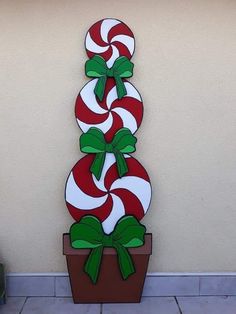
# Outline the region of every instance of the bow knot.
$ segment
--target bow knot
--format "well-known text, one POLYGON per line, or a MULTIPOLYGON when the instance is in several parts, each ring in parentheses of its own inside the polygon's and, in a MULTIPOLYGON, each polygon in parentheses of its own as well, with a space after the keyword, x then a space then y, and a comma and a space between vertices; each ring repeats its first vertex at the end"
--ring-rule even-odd
POLYGON ((106 143, 105 149, 107 153, 112 153, 114 151, 114 147, 113 147, 112 143, 106 143))
POLYGON ((113 68, 109 68, 111 69, 107 69, 106 73, 107 77, 114 77, 114 72, 113 68))
POLYGON ((113 247, 113 241, 112 237, 111 237, 108 235, 104 234, 102 241, 103 245, 103 246, 108 247, 113 247))
POLYGON ((87 153, 92 153, 96 154, 95 158, 90 168, 91 171, 99 181, 101 176, 103 167, 105 160, 106 153, 113 153, 116 159, 117 169, 120 178, 128 172, 128 168, 123 154, 127 153, 131 153, 135 151, 136 137, 132 135, 131 131, 127 128, 123 128, 116 132, 111 143, 107 143, 104 136, 103 132, 99 129, 92 126, 87 132, 81 135, 80 140, 80 148, 82 152, 87 153))
POLYGON ((122 78, 127 78, 132 77, 133 73, 133 64, 127 57, 123 56, 117 58, 111 68, 108 68, 105 60, 99 55, 96 55, 90 59, 86 61, 85 66, 85 74, 89 77, 98 78, 98 80, 95 87, 94 92, 96 94, 100 101, 102 101, 104 96, 105 89, 106 83, 108 77, 112 77, 115 79, 118 98, 120 99, 124 97, 127 93, 124 82, 123 83, 122 78))
POLYGON ((144 245, 144 237, 146 229, 142 224, 140 224, 134 216, 123 216, 117 223, 112 233, 108 235, 104 233, 101 223, 95 216, 86 215, 78 222, 73 224, 70 229, 70 239, 72 247, 80 249, 87 248, 91 249, 90 254, 86 261, 84 269, 91 279, 94 284, 97 282, 102 259, 103 247, 113 247, 117 252, 117 256, 120 269, 123 279, 126 279, 136 271, 131 257, 127 249, 128 248, 138 247, 144 245))

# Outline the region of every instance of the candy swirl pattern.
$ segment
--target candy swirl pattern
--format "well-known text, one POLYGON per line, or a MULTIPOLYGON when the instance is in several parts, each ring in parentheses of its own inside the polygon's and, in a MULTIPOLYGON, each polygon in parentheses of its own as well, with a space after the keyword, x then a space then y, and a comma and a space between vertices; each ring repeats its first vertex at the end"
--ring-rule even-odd
POLYGON ((103 101, 99 101, 93 92, 98 79, 93 79, 86 84, 80 92, 77 98, 75 106, 75 115, 79 126, 83 132, 87 132, 90 127, 96 127, 103 131, 104 134, 107 141, 111 141, 114 135, 120 128, 125 127, 129 129, 133 135, 140 126, 143 115, 143 103, 140 95, 133 85, 127 81, 124 81, 125 86, 128 94, 121 99, 118 99, 115 82, 113 78, 108 78, 107 80, 105 92, 103 101))
POLYGON ((85 46, 87 53, 88 57, 91 58, 95 55, 99 55, 104 58, 109 68, 113 65, 114 61, 120 56, 125 56, 130 59, 134 53, 135 45, 134 36, 132 32, 127 25, 120 21, 116 19, 107 18, 99 21, 92 25, 87 34, 85 40, 85 46))
POLYGON ((121 178, 118 177, 115 159, 113 154, 107 153, 101 179, 98 181, 89 169, 94 159, 94 155, 87 155, 80 160, 74 167, 68 177, 65 190, 65 194, 66 204, 70 213, 74 219, 78 221, 85 215, 95 215, 103 224, 104 232, 108 234, 112 232, 117 221, 124 215, 134 215, 138 220, 142 219, 148 209, 151 198, 151 188, 149 176, 140 163, 132 157, 125 155, 126 160, 129 170, 127 174, 121 178))

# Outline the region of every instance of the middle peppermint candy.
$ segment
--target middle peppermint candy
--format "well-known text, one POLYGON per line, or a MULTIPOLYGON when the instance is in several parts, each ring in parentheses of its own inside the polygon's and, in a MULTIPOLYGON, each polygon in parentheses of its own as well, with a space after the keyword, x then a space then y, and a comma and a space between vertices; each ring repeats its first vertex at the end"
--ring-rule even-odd
POLYGON ((124 127, 129 129, 133 135, 136 132, 140 125, 143 117, 143 105, 141 97, 139 93, 130 82, 123 80, 127 93, 122 99, 118 99, 115 81, 112 77, 107 79, 103 101, 99 101, 99 100, 94 93, 94 89, 98 80, 99 79, 94 79, 88 82, 81 90, 77 98, 75 106, 75 115, 79 126, 83 132, 87 132, 90 127, 95 127, 101 130, 104 134, 107 141, 111 141, 115 133, 120 129, 124 127))

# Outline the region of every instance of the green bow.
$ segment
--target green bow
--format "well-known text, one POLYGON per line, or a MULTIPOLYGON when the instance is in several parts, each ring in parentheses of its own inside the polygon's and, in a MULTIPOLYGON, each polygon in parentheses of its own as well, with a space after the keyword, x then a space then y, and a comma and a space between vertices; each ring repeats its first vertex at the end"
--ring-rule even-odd
POLYGON ((102 258, 103 248, 106 247, 112 247, 116 250, 120 269, 123 279, 126 279, 136 271, 131 257, 127 249, 128 248, 138 247, 144 245, 144 238, 146 227, 139 223, 135 217, 131 216, 125 216, 118 221, 113 232, 109 235, 105 234, 100 221, 95 216, 87 215, 82 218, 79 222, 72 225, 70 229, 70 235, 71 247, 78 249, 92 249, 88 258, 85 264, 84 270, 89 276, 94 284, 97 282, 102 258))
POLYGON ((89 60, 85 62, 85 72, 88 77, 97 78, 99 79, 95 87, 94 91, 100 101, 102 101, 104 94, 106 82, 108 77, 112 77, 115 79, 117 91, 118 98, 120 99, 126 95, 127 93, 125 86, 121 78, 127 78, 132 77, 134 64, 126 57, 122 56, 116 59, 113 65, 110 69, 108 68, 105 60, 99 55, 95 55, 94 57, 89 60))
POLYGON ((128 168, 123 153, 131 153, 135 151, 135 145, 137 140, 135 136, 133 136, 130 130, 126 128, 122 128, 115 134, 111 143, 106 143, 103 132, 99 128, 91 127, 87 132, 81 135, 80 140, 80 148, 82 152, 87 153, 95 153, 96 155, 94 160, 90 168, 91 171, 99 181, 105 160, 106 153, 112 153, 115 155, 119 177, 121 177, 128 172, 128 168))

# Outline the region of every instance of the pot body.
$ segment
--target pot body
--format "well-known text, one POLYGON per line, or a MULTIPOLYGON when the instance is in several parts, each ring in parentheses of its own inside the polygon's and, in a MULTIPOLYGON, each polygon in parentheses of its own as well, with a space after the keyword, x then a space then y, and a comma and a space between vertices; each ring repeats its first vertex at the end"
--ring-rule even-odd
POLYGON ((69 234, 63 234, 63 253, 66 257, 72 292, 74 303, 136 303, 140 302, 147 270, 149 259, 152 252, 152 234, 145 234, 145 244, 141 247, 128 249, 133 260, 136 272, 130 276, 127 280, 123 280, 120 271, 116 251, 112 248, 104 248, 100 271, 98 280, 96 284, 93 284, 88 275, 84 271, 84 266, 90 251, 89 249, 73 249, 70 244, 69 234))

